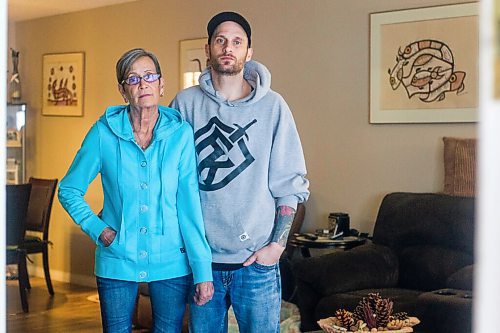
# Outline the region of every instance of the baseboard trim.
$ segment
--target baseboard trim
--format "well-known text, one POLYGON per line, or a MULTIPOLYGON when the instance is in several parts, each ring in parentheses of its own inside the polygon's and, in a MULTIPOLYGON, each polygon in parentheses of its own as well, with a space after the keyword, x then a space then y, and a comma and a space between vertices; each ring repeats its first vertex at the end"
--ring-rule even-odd
MULTIPOLYGON (((50 272, 51 280, 56 281, 69 283, 84 286, 96 288, 96 283, 95 276, 92 276, 76 274, 51 269, 50 272)), ((31 276, 35 276, 37 277, 44 278, 44 274, 43 267, 37 266, 28 263, 28 270, 31 276)))

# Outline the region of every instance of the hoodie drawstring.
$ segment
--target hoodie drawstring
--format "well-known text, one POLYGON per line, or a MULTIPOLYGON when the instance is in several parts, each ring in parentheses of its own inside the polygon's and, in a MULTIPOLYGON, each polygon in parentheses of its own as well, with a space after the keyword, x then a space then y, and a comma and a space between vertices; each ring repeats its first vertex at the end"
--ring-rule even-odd
MULTIPOLYGON (((165 192, 165 187, 164 185, 166 180, 164 178, 164 173, 162 169, 165 151, 163 148, 163 141, 161 146, 160 153, 161 151, 159 164, 160 182, 160 194, 161 196, 160 201, 166 200, 167 196, 165 192)), ((165 230, 166 218, 165 214, 164 205, 160 204, 161 228, 161 236, 165 235, 165 230)))
POLYGON ((118 180, 117 178, 120 199, 121 201, 121 219, 120 228, 118 232, 118 244, 123 244, 125 241, 125 219, 124 214, 125 204, 123 184, 122 169, 122 148, 123 140, 118 138, 117 152, 118 160, 118 170, 117 174, 118 180))

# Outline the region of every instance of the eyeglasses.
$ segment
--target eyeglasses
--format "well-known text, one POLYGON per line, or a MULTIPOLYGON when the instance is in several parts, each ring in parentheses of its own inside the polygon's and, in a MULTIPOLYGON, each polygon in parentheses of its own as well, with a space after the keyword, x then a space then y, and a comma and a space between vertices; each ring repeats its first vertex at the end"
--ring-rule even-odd
POLYGON ((121 84, 134 85, 136 85, 140 83, 141 79, 145 81, 146 82, 151 83, 157 80, 161 77, 161 74, 153 73, 148 73, 143 76, 133 75, 128 77, 121 82, 121 84))

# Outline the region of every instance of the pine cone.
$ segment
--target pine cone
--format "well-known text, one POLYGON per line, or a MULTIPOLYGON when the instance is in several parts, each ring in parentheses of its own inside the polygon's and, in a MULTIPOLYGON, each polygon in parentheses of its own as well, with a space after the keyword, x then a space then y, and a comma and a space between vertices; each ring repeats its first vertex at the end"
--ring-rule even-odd
POLYGON ((378 299, 376 303, 375 308, 377 327, 386 327, 392 313, 393 306, 393 302, 388 299, 389 298, 385 299, 380 298, 382 299, 378 299))
POLYGON ((366 322, 365 317, 364 310, 365 306, 371 307, 370 306, 370 300, 369 296, 372 295, 376 295, 374 294, 370 294, 366 297, 363 297, 361 301, 358 304, 353 312, 353 317, 354 315, 355 320, 361 320, 366 322))
POLYGON ((362 320, 360 321, 364 321, 364 315, 363 308, 364 304, 363 301, 364 300, 360 301, 353 312, 353 318, 357 321, 362 320))
POLYGON ((379 293, 369 293, 367 297, 371 308, 374 309, 376 305, 377 301, 378 301, 382 298, 381 297, 379 293))
POLYGON ((370 329, 380 327, 385 327, 390 320, 390 316, 392 315, 393 307, 393 302, 389 299, 383 299, 379 293, 370 293, 359 302, 353 313, 354 320, 363 320, 367 325, 370 329))
POLYGON ((355 323, 353 316, 353 315, 351 312, 344 309, 340 309, 335 312, 335 315, 338 320, 339 320, 342 325, 342 327, 349 328, 355 323))
POLYGON ((394 319, 404 320, 409 318, 407 313, 405 312, 397 312, 399 313, 395 313, 390 316, 390 320, 396 320, 394 319))

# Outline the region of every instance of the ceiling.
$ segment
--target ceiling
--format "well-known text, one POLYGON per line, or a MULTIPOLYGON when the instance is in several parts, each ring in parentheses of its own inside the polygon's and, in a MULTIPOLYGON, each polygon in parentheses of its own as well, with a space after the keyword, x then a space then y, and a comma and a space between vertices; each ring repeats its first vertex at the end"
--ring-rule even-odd
POLYGON ((8 0, 8 17, 9 23, 43 17, 90 9, 94 8, 135 1, 138 0, 8 0))

